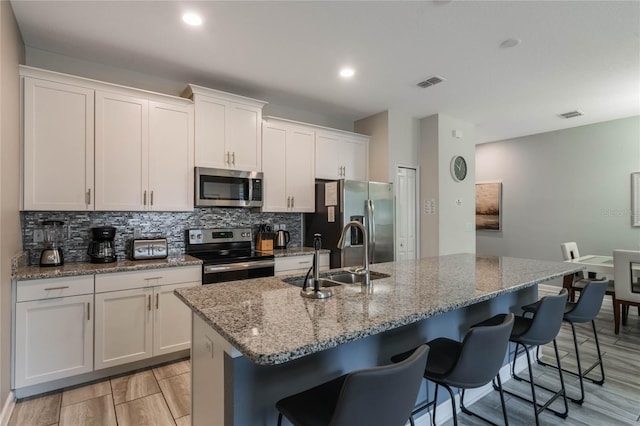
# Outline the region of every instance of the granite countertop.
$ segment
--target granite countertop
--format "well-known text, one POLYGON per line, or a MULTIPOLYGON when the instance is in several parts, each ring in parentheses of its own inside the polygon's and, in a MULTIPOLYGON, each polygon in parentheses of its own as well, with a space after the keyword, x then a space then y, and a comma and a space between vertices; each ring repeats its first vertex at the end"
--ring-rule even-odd
POLYGON ((241 353, 257 364, 272 365, 286 362, 368 336, 416 322, 435 315, 467 306, 584 269, 580 266, 566 263, 470 254, 455 254, 412 261, 392 262, 372 265, 371 271, 389 274, 389 278, 375 280, 368 291, 357 284, 332 287, 334 296, 325 300, 311 300, 300 297, 300 288, 282 282, 278 277, 262 278, 175 290, 176 294, 199 316, 241 353))
MULTIPOLYGON (((314 249, 310 247, 297 247, 295 248, 279 249, 275 249, 271 252, 273 252, 275 258, 281 257, 298 256, 305 255, 314 254, 314 249)), ((321 249, 320 252, 323 253, 329 253, 332 252, 328 249, 321 249)))
POLYGON ((201 260, 188 255, 174 255, 164 259, 136 260, 137 261, 128 260, 121 260, 112 263, 96 264, 85 262, 68 262, 59 267, 24 266, 18 263, 14 264, 12 270, 12 278, 18 280, 27 280, 53 278, 69 276, 73 276, 122 272, 171 267, 198 265, 202 264, 201 260))

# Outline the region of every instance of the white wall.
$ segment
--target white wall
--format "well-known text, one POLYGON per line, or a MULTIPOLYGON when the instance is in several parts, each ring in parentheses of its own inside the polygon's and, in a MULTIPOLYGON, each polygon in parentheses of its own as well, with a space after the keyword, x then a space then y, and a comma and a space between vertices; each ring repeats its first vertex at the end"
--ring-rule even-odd
POLYGON ((18 64, 24 62, 24 46, 9 2, 2 0, 0 4, 0 411, 10 392, 11 295, 11 258, 21 251, 21 240, 19 210, 19 156, 20 126, 19 115, 20 95, 18 69, 18 64))
POLYGON ((398 165, 418 168, 420 163, 419 158, 420 136, 420 121, 407 113, 397 109, 388 110, 389 146, 389 175, 394 176, 398 165))
POLYGON ((432 256, 456 253, 475 253, 475 187, 474 183, 475 165, 475 126, 461 120, 440 114, 421 119, 421 143, 420 147, 421 185, 420 207, 424 206, 425 200, 436 200, 436 214, 426 214, 422 207, 420 212, 421 256, 432 256), (450 172, 450 161, 456 155, 462 155, 466 159, 468 170, 467 178, 461 182, 453 181, 450 172), (452 135, 454 130, 461 132, 461 137, 457 138, 452 135))
MULTIPOLYGON (((230 87, 211 86, 202 81, 178 81, 153 75, 151 69, 148 74, 109 65, 71 57, 30 47, 26 47, 26 65, 102 81, 176 96, 180 96, 188 83, 198 84, 207 87, 245 96, 252 97, 250 93, 242 93, 230 87)), ((331 117, 300 109, 293 106, 269 103, 264 108, 263 115, 269 115, 307 123, 349 131, 353 131, 353 122, 336 117, 331 117)), ((263 100, 269 102, 269 98, 263 100)))
POLYGON ((640 116, 617 120, 480 145, 476 147, 476 181, 499 181, 503 182, 502 232, 477 232, 477 253, 554 260, 561 260, 560 243, 567 241, 576 241, 581 254, 611 254, 615 248, 640 250, 640 228, 630 227, 630 173, 640 171, 640 116))

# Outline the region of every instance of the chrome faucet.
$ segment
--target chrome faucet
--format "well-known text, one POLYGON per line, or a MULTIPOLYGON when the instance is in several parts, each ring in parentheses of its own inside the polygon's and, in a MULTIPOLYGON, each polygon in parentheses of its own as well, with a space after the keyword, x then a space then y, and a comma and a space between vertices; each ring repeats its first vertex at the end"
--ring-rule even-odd
POLYGON ((302 297, 313 299, 325 299, 334 295, 330 289, 323 288, 320 286, 321 282, 319 275, 319 264, 320 252, 322 245, 321 234, 314 234, 314 251, 315 249, 313 264, 313 287, 307 288, 309 272, 304 281, 303 287, 300 293, 302 297))
POLYGON ((345 245, 346 234, 349 228, 354 227, 358 229, 362 232, 363 236, 363 244, 364 248, 363 259, 363 266, 356 269, 352 272, 356 274, 364 277, 364 284, 369 287, 370 283, 369 258, 369 243, 368 234, 366 229, 361 222, 357 221, 350 221, 344 226, 336 248, 343 249, 345 245))

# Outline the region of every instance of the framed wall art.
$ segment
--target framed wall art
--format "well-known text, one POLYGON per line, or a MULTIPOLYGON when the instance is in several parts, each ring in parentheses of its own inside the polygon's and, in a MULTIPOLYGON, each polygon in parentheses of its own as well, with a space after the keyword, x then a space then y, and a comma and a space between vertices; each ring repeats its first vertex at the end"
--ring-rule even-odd
POLYGON ((502 207, 501 202, 502 182, 489 182, 487 183, 476 183, 476 230, 487 231, 501 231, 501 211, 502 207))

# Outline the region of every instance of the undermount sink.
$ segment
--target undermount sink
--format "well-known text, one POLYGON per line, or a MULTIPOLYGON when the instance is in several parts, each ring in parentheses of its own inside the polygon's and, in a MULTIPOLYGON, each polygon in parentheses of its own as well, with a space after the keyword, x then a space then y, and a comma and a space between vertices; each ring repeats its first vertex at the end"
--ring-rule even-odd
MULTIPOLYGON (((364 278, 365 277, 348 271, 337 271, 333 272, 325 272, 320 274, 320 287, 330 287, 345 284, 359 284, 363 282, 364 278)), ((284 282, 295 286, 302 287, 304 282, 305 276, 297 276, 283 279, 284 282)), ((370 271, 370 280, 374 280, 389 277, 390 275, 378 272, 370 271)), ((308 286, 313 286, 313 280, 310 276, 308 286)))

